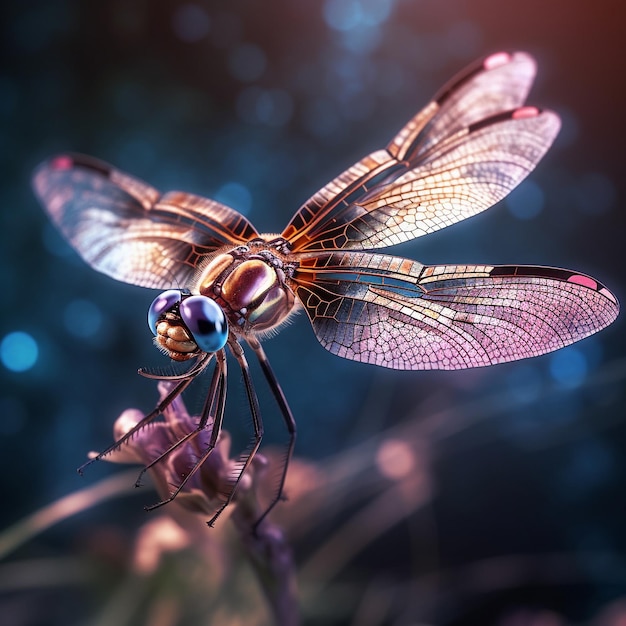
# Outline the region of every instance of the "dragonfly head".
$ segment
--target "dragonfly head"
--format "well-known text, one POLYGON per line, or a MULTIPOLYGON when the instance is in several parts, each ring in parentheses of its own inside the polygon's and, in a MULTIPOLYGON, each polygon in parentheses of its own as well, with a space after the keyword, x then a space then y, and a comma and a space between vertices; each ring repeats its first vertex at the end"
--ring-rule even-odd
POLYGON ((155 298, 148 311, 148 324, 154 335, 156 345, 174 360, 183 361, 195 357, 201 352, 214 353, 225 346, 228 336, 228 323, 220 306, 211 298, 201 295, 192 295, 188 292, 177 290, 167 290, 155 298))

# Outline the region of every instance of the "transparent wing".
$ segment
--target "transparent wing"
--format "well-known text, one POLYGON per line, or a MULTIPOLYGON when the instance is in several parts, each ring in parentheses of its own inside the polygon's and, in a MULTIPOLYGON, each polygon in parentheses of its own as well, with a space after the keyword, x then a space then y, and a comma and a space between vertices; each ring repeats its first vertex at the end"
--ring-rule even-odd
POLYGON ((232 209, 211 200, 181 192, 170 192, 163 195, 156 189, 96 159, 80 155, 59 155, 38 166, 33 178, 33 186, 44 208, 69 242, 93 268, 123 282, 153 288, 185 287, 193 276, 201 259, 223 245, 244 243, 258 234, 248 220, 232 209))
POLYGON ((329 351, 341 357, 396 369, 460 369, 483 366, 535 356, 558 349, 599 331, 615 319, 620 308, 614 295, 595 279, 567 270, 543 267, 513 266, 428 266, 403 258, 355 252, 337 252, 306 258, 294 276, 295 290, 311 321, 318 340, 329 351))
POLYGON ((385 247, 429 233, 476 214, 498 202, 534 168, 554 140, 560 126, 559 118, 552 112, 522 106, 535 74, 535 62, 525 53, 499 53, 466 70, 441 91, 435 99, 403 128, 387 147, 364 158, 323 188, 301 207, 281 235, 290 242, 294 252, 385 247))
POLYGON ((409 155, 425 155, 429 149, 447 137, 490 117, 506 111, 511 111, 520 107, 525 103, 536 74, 536 64, 533 58, 524 52, 507 53, 501 52, 490 56, 468 67, 445 85, 436 95, 431 103, 406 124, 387 147, 390 154, 399 160, 403 160, 409 155))

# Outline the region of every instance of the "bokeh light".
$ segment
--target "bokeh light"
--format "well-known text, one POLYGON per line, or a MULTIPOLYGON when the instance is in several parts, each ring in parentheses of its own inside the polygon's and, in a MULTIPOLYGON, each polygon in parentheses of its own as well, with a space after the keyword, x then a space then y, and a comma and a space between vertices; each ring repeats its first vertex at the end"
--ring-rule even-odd
POLYGON ((330 27, 339 31, 348 31, 357 29, 361 29, 381 24, 389 17, 393 3, 392 0, 327 0, 324 4, 324 17, 327 23, 330 27))
POLYGON ((552 354, 550 358, 550 372, 554 380, 560 385, 564 387, 577 387, 583 382, 588 372, 588 366, 586 357, 582 350, 574 346, 570 346, 552 354))
POLYGON ((525 180, 508 196, 505 201, 508 208, 512 215, 521 220, 531 220, 538 216, 543 209, 545 202, 544 194, 540 186, 532 180, 525 180))
POLYGON ((537 366, 526 362, 515 368, 509 375, 507 380, 509 391, 513 400, 517 403, 528 404, 537 400, 543 390, 544 384, 542 373, 537 366))
POLYGON ((392 480, 399 480, 410 474, 415 469, 416 463, 414 448, 405 441, 394 439, 386 439, 379 445, 376 455, 376 461, 377 467, 382 475, 392 480))
POLYGON ((233 208, 243 214, 248 214, 252 207, 252 196, 249 190, 243 184, 236 182, 228 182, 221 186, 217 191, 215 195, 215 200, 233 208))
POLYGON ((237 101, 237 109, 242 119, 247 122, 252 123, 265 124, 271 126, 282 126, 288 123, 292 115, 293 107, 291 96, 283 89, 265 89, 254 86, 242 91, 237 101))
POLYGON ((204 7, 198 4, 182 4, 176 8, 173 15, 172 24, 175 33, 181 40, 190 43, 194 43, 199 41, 206 37, 209 32, 211 24, 210 19, 204 7))
POLYGON ((91 301, 82 299, 74 299, 66 305, 64 309, 63 318, 65 327, 68 333, 73 336, 79 338, 89 338, 94 336, 100 331, 103 321, 103 316, 99 307, 91 301))
POLYGON ((0 343, 0 359, 5 368, 14 372, 24 372, 30 369, 36 364, 39 354, 38 344, 30 334, 22 331, 14 331, 4 336, 0 343))

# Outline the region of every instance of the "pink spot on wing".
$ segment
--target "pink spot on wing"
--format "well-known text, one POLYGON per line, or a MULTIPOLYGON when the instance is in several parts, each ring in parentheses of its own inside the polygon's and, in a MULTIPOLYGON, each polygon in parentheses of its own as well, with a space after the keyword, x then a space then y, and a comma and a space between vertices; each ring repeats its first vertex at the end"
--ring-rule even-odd
POLYGON ((567 281, 584 286, 597 291, 598 284, 595 280, 587 276, 583 275, 572 275, 567 281))
POLYGON ((536 117, 540 114, 540 110, 536 107, 530 106, 524 106, 526 107, 521 107, 515 110, 512 115, 512 119, 523 119, 536 117))
POLYGON ((499 52, 501 53, 496 53, 486 58, 483 65, 486 70, 490 70, 501 66, 509 62, 511 58, 511 55, 505 52, 499 52))
POLYGON ((59 170, 63 170, 70 169, 73 165, 73 160, 68 156, 63 155, 58 157, 54 158, 51 164, 52 169, 59 170))

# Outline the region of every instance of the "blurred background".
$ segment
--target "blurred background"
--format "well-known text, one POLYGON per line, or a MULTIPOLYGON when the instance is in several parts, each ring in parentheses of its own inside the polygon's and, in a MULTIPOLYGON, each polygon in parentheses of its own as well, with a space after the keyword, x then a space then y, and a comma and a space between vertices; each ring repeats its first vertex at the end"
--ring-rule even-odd
MULTIPOLYGON (((531 177, 495 209, 392 251, 428 263, 536 264, 573 268, 602 280, 624 302, 625 104, 624 4, 614 1, 528 0, 520 4, 485 0, 239 0, 232 2, 30 0, 3 4, 0 25, 0 264, 3 314, 0 318, 0 533, 43 506, 121 471, 103 462, 80 479, 75 472, 88 451, 110 444, 114 419, 128 406, 149 410, 157 399, 154 384, 136 375, 138 366, 163 366, 144 319, 155 293, 118 283, 87 268, 57 234, 32 195, 29 176, 39 161, 63 149, 95 155, 165 190, 180 189, 217 199, 246 214, 261 232, 280 232, 300 204, 330 179, 388 140, 457 71, 481 56, 503 49, 528 51, 536 57, 540 71, 529 102, 559 111, 564 127, 554 146, 531 177)), ((464 372, 393 372, 339 359, 319 346, 304 314, 264 345, 298 422, 299 433, 290 502, 280 506, 276 517, 288 534, 299 566, 304 624, 404 624, 532 626, 583 624, 614 626, 626 624, 626 485, 625 342, 622 319, 600 334, 557 353, 518 363, 464 372)), ((153 517, 142 512, 157 496, 148 488, 81 511, 27 542, 0 562, 0 614, 5 624, 266 624, 262 600, 234 542, 218 529, 206 541, 218 547, 221 578, 210 559, 198 566, 196 550, 179 553, 137 582, 133 563, 138 533, 153 517)), ((234 432, 246 425, 244 396, 234 374, 225 428, 234 432)), ((269 444, 282 441, 281 421, 269 394, 259 382, 269 444)))

